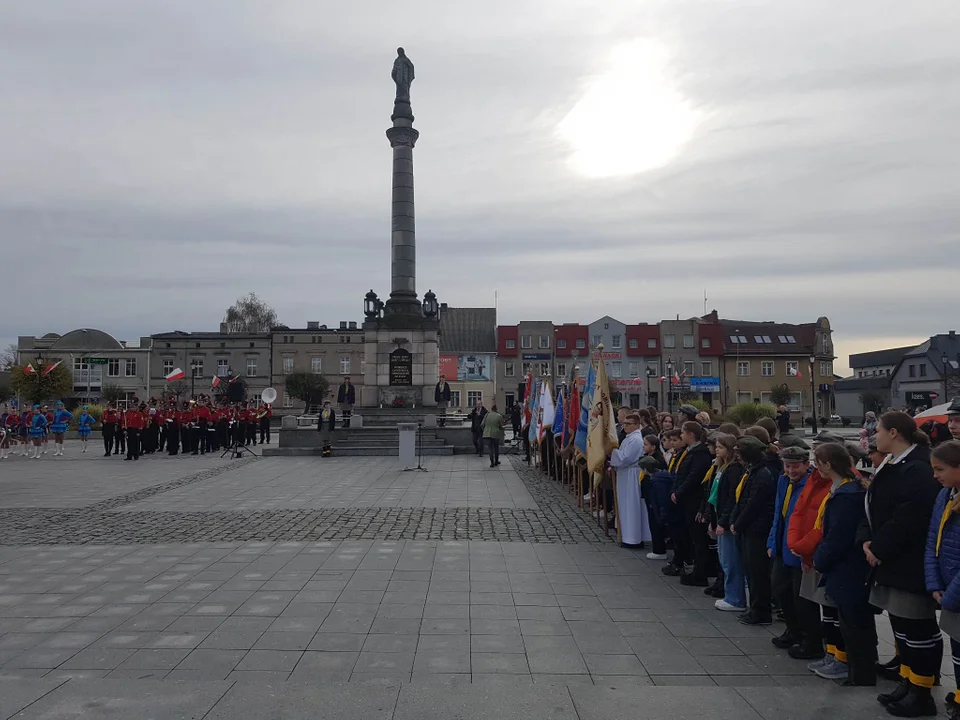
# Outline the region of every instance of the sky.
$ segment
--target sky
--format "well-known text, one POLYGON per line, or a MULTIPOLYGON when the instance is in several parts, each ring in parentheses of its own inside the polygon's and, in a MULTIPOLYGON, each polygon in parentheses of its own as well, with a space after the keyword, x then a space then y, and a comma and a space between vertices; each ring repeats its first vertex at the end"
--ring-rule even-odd
POLYGON ((957 327, 960 251, 960 5, 954 0, 761 0, 489 0, 483 4, 427 0, 324 2, 313 0, 72 0, 6 4, 0 29, 0 252, 6 312, 0 313, 0 341, 94 326, 127 341, 162 330, 213 330, 237 296, 256 291, 290 327, 361 319, 365 291, 389 295, 391 152, 386 137, 395 89, 389 74, 400 44, 417 67, 410 96, 420 137, 415 150, 418 288, 454 306, 492 306, 496 292, 499 322, 540 319, 586 323, 609 313, 627 324, 703 314, 705 300, 725 318, 806 322, 829 316, 843 373, 848 353, 908 344, 957 327))

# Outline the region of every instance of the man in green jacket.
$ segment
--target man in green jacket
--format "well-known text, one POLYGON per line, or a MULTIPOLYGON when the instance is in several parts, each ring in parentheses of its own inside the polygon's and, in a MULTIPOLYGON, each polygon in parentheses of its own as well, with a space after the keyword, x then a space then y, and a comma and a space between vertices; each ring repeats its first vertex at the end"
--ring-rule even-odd
POLYGON ((493 404, 491 409, 485 416, 483 420, 483 438, 488 446, 490 461, 490 467, 492 468, 500 464, 499 455, 500 443, 504 440, 505 434, 504 418, 498 411, 496 404, 493 404))

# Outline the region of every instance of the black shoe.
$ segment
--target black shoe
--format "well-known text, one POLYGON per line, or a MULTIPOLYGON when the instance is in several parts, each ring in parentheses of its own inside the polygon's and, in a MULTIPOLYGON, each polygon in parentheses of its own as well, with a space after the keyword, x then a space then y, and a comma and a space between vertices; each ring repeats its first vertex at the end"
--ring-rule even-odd
POLYGON ((685 574, 680 577, 680 584, 685 586, 696 587, 706 587, 710 584, 706 578, 697 578, 696 575, 691 573, 692 574, 685 574))
POLYGON ((909 693, 910 687, 910 683, 907 679, 902 678, 894 690, 887 693, 882 693, 877 696, 877 701, 885 707, 894 702, 898 702, 906 698, 909 693))
POLYGON ((796 643, 798 639, 795 633, 788 629, 783 632, 780 636, 772 638, 771 641, 774 646, 780 649, 788 649, 796 643))
POLYGON ((945 697, 945 704, 948 710, 952 707, 957 706, 956 697, 954 692, 949 692, 945 697))
POLYGON ((125 456, 124 461, 128 461, 132 459, 133 458, 127 457, 126 458, 125 456))
POLYGON ((104 454, 104 457, 110 457, 111 454, 108 452, 104 454))
POLYGON ((892 715, 899 717, 906 717, 910 718, 930 716, 936 716, 938 711, 930 689, 911 685, 907 696, 902 700, 893 702, 886 706, 887 712, 892 715))
POLYGON ((787 650, 789 656, 794 659, 801 660, 813 660, 822 659, 825 653, 821 646, 806 646, 798 644, 791 647, 787 650))
POLYGON ((669 564, 661 569, 662 574, 669 577, 676 577, 683 576, 685 572, 683 567, 672 564, 669 564))
POLYGON ((892 659, 884 663, 877 662, 875 665, 876 671, 879 677, 896 682, 901 681, 900 668, 901 663, 899 655, 895 655, 892 659))
POLYGON ((740 624, 755 626, 767 626, 772 624, 772 617, 768 616, 762 616, 749 611, 738 618, 740 624))

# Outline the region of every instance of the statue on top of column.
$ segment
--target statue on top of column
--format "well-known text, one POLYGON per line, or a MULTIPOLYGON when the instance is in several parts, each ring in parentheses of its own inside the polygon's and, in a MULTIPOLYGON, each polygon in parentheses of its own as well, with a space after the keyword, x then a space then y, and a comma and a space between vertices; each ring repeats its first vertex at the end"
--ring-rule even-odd
POLYGON ((391 76, 396 84, 396 102, 410 103, 410 87, 414 78, 414 66, 412 62, 405 54, 404 49, 401 47, 397 49, 398 56, 394 62, 391 76))

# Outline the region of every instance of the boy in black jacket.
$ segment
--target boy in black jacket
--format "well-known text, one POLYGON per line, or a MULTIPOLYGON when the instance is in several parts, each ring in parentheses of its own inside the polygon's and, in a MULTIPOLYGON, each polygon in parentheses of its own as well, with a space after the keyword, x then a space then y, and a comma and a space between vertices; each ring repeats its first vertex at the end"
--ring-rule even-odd
POLYGON ((767 445, 753 436, 744 436, 738 440, 737 447, 748 473, 736 490, 737 503, 731 515, 730 530, 740 538, 744 569, 749 587, 749 610, 738 618, 743 625, 772 625, 771 590, 771 560, 766 553, 766 541, 772 524, 776 491, 776 482, 764 464, 767 445))

